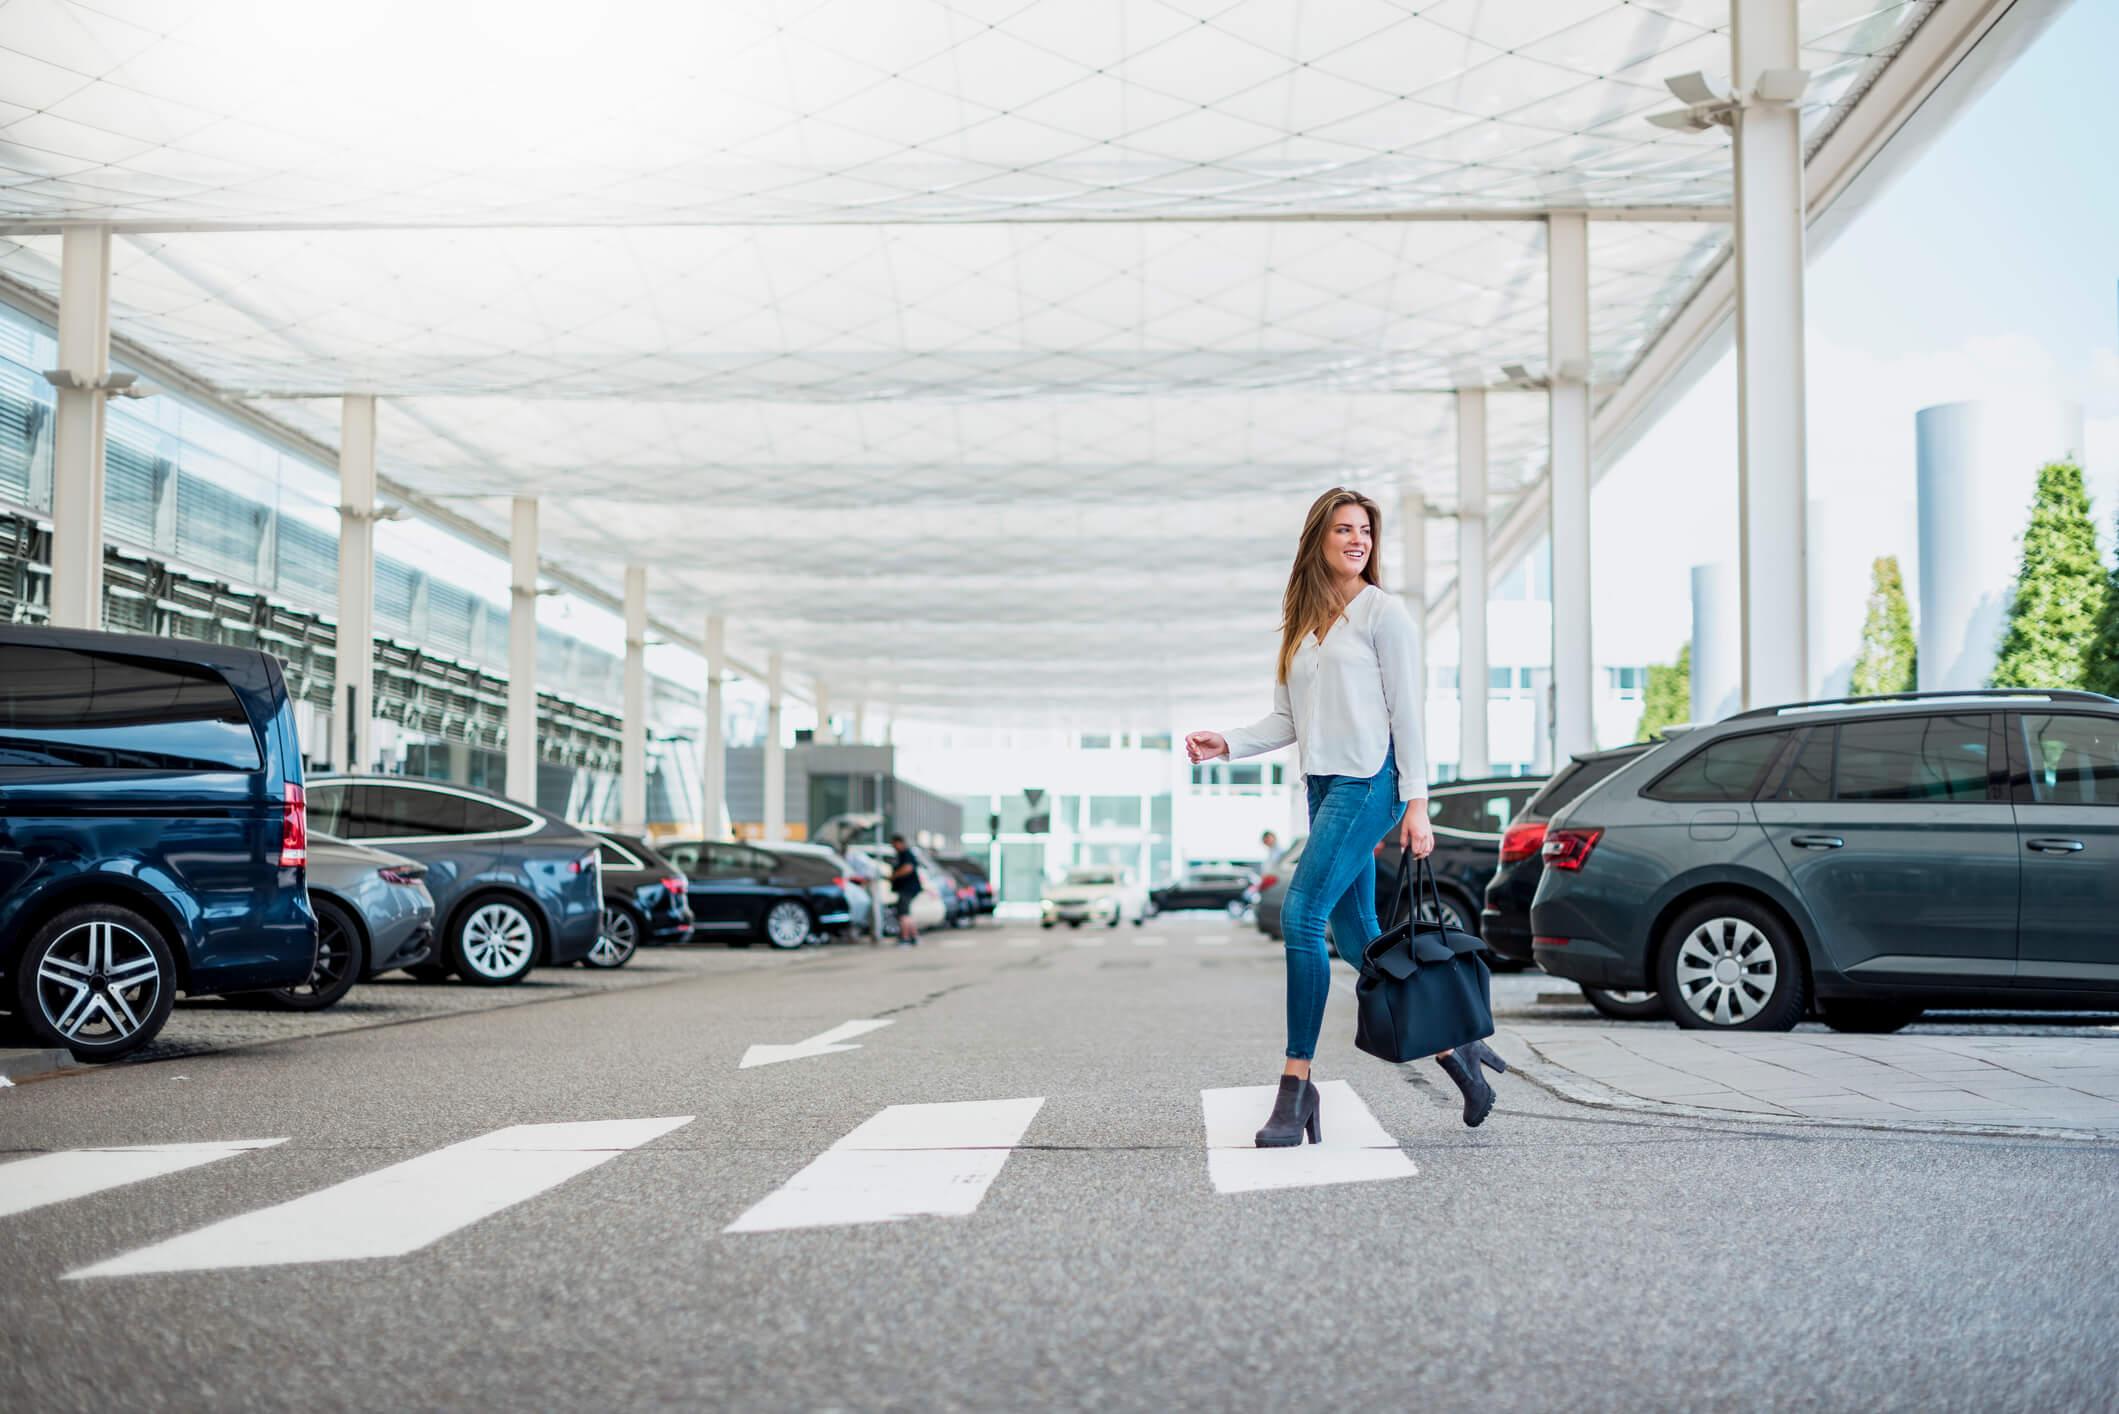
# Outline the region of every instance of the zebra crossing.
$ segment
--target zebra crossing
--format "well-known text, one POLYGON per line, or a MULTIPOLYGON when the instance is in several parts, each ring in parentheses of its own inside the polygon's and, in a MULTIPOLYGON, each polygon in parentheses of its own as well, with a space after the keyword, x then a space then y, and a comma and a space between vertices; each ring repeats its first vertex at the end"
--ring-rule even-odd
POLYGON ((1099 926, 1093 929, 1068 930, 1054 937, 1047 929, 1034 934, 1011 930, 1005 933, 945 935, 938 946, 952 950, 976 948, 992 942, 1011 949, 1029 949, 1046 946, 1092 949, 1127 946, 1153 948, 1173 946, 1211 948, 1227 947, 1233 942, 1254 942, 1278 950, 1282 944, 1255 932, 1233 937, 1226 933, 1169 933, 1131 929, 1115 930, 1099 926))
MULTIPOLYGON (((407 1257, 685 1127, 692 1116, 514 1125, 472 1137, 292 1199, 237 1214, 65 1272, 68 1281, 407 1257)), ((888 1106, 865 1120, 719 1230, 726 1237, 974 1215, 1045 1108, 1043 1096, 888 1106)), ((1202 1090, 1202 1150, 1171 1149, 1171 1161, 1196 1166, 1203 1151, 1209 1188, 1222 1195, 1412 1178, 1419 1170, 1347 1081, 1321 1082, 1329 1118, 1323 1144, 1271 1151, 1254 1148, 1251 1136, 1271 1107, 1274 1086, 1202 1090)), ((282 1137, 66 1150, 0 1163, 0 1220, 126 1188, 177 1183, 194 1170, 206 1182, 212 1170, 288 1142, 282 1137)))

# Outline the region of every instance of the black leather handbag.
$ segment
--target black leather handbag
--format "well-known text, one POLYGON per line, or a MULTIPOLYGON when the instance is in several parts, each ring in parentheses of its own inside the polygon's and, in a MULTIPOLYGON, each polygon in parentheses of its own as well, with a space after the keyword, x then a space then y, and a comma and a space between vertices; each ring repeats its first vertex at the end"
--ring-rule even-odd
POLYGON ((1357 989, 1358 1017, 1356 1043, 1358 1049, 1394 1064, 1417 1060, 1493 1034, 1489 972, 1478 937, 1443 923, 1439 894, 1427 859, 1415 860, 1408 849, 1400 863, 1401 888, 1393 893, 1392 922, 1364 949, 1357 989), (1433 904, 1428 917, 1422 917, 1421 902, 1433 904))

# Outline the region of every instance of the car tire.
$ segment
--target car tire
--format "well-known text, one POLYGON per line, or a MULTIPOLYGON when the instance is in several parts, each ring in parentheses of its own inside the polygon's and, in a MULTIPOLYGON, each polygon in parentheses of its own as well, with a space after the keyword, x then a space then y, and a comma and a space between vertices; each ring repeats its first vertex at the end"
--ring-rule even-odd
POLYGON ((1042 929, 1050 930, 1056 926, 1054 922, 1047 921, 1040 924, 1042 929))
POLYGON ((118 1058, 149 1043, 168 1020, 178 980, 171 951, 160 927, 138 912, 120 905, 96 903, 69 907, 41 924, 13 960, 13 998, 18 1022, 42 1045, 65 1048, 79 1061, 104 1061, 118 1058))
POLYGON ((795 950, 805 945, 814 931, 815 926, 808 909, 795 899, 781 899, 769 906, 760 921, 760 930, 766 942, 779 950, 795 950))
POLYGON ((480 986, 504 986, 518 984, 531 971, 541 950, 539 926, 530 906, 518 897, 500 894, 477 895, 460 909, 451 923, 446 952, 452 970, 467 983, 480 986))
POLYGON ((358 924, 344 907, 331 900, 312 894, 311 899, 318 923, 317 955, 309 977, 296 987, 275 989, 258 995, 261 1002, 274 1009, 295 1012, 318 1012, 334 1005, 345 996, 365 972, 366 952, 358 924))
POLYGON ((1789 1031, 1806 1015, 1805 978, 1797 940, 1778 916, 1751 899, 1718 896, 1700 901, 1680 913, 1665 930, 1658 956, 1657 975, 1661 997, 1672 1020, 1681 1028, 1723 1031, 1789 1031))
POLYGON ((1855 1000, 1819 1003, 1820 1017, 1828 1027, 1838 1032, 1853 1034, 1886 1034, 1899 1031, 1923 1015, 1925 1008, 1915 1005, 1880 1001, 1855 1000))
POLYGON ((1616 1020, 1637 1021, 1666 1019, 1668 1013, 1661 995, 1654 991, 1614 991, 1585 985, 1580 988, 1586 1001, 1603 1016, 1616 1020))
POLYGON ((1071 929, 1079 929, 1082 925, 1081 920, 1067 920, 1071 929))
POLYGON ((611 970, 623 967, 634 957, 647 931, 643 916, 630 904, 619 902, 607 905, 604 911, 603 924, 596 942, 582 960, 583 966, 601 970, 611 970))
POLYGON ((448 965, 437 960, 409 965, 402 970, 415 979, 427 983, 440 983, 449 980, 453 974, 448 965))

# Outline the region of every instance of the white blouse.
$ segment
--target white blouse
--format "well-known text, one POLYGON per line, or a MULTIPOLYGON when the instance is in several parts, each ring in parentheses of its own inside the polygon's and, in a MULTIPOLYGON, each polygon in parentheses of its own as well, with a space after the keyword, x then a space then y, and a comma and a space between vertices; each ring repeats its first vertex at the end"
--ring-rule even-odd
POLYGON ((1402 601, 1371 584, 1355 596, 1321 645, 1314 632, 1303 639, 1293 656, 1287 682, 1276 684, 1273 711, 1255 724, 1224 733, 1230 759, 1257 755, 1296 743, 1299 771, 1306 775, 1374 776, 1394 744, 1400 800, 1425 799, 1429 793, 1419 719, 1424 697, 1419 680, 1418 634, 1402 601))

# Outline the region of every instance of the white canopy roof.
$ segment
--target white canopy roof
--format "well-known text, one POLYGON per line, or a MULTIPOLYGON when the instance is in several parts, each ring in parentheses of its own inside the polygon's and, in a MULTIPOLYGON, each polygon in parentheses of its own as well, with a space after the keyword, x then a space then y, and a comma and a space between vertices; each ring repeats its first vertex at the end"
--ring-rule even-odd
MULTIPOLYGON (((59 222, 114 224, 113 328, 231 399, 332 444, 340 392, 380 394, 383 464, 396 483, 500 530, 508 495, 539 495, 549 561, 613 587, 624 563, 647 564, 655 615, 690 632, 713 610, 747 652, 783 649, 791 672, 936 717, 1165 721, 1174 706, 1263 691, 1280 589, 1301 508, 1334 482, 1454 509, 1452 388, 1545 360, 1543 211, 1590 211, 1594 378, 1608 389, 1634 368, 1726 249, 1727 141, 1653 127, 1667 74, 1727 69, 1727 0, 893 0, 308 5, 276 0, 7 0, 0 27, 0 274, 36 295, 56 294, 59 222)), ((1814 143, 1841 121, 1934 7, 1923 0, 1804 0, 1805 130, 1814 143)), ((1492 400, 1495 511, 1543 475, 1544 399, 1506 391, 1492 400)), ((1438 525, 1429 552, 1435 584, 1450 577, 1451 536, 1438 525)))

